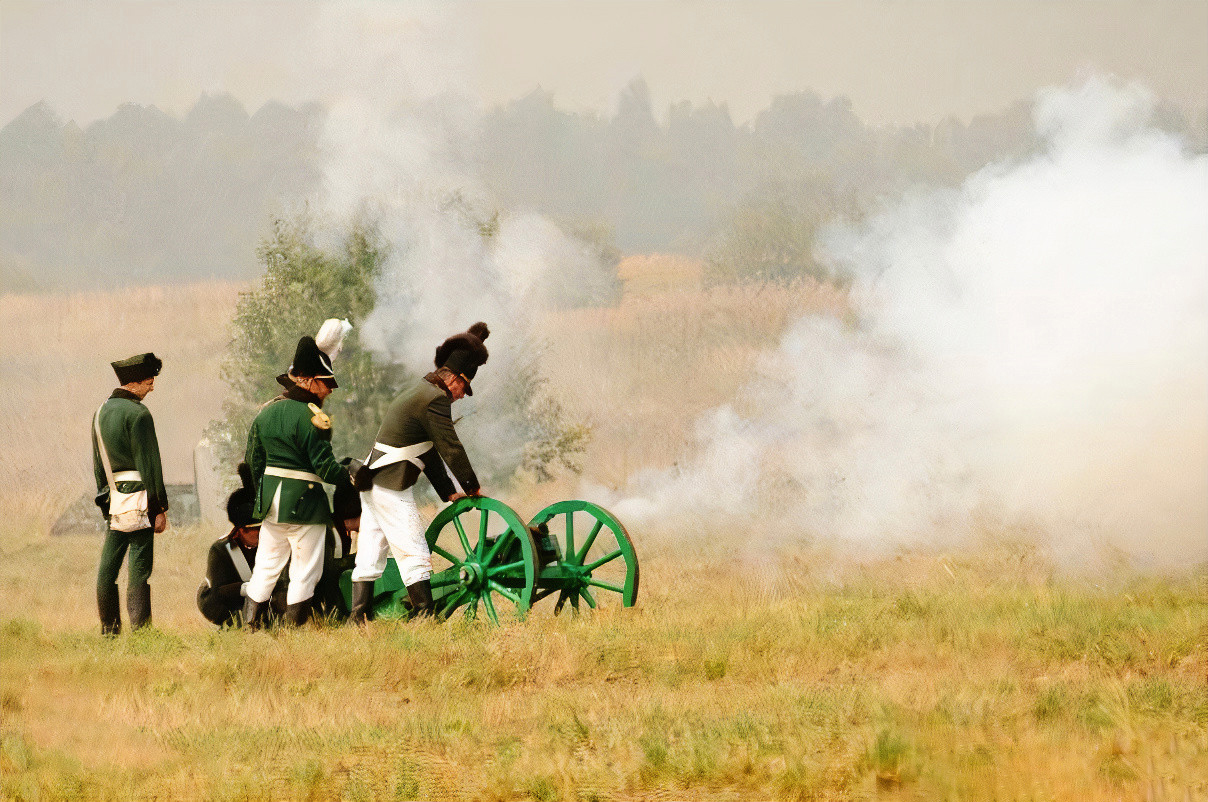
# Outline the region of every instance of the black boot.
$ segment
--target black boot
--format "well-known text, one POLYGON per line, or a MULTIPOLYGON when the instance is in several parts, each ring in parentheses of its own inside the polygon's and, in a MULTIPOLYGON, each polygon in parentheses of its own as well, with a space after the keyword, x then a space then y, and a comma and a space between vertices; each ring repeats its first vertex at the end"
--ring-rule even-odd
POLYGON ((128 589, 127 608, 130 619, 132 631, 151 625, 152 616, 151 611, 151 593, 149 584, 144 584, 128 589))
POLYGON ((120 635, 122 627, 120 612, 120 603, 117 585, 113 584, 107 587, 97 587, 97 603, 103 636, 115 636, 120 635))
POLYGON ((362 624, 372 620, 375 580, 353 581, 352 586, 352 603, 348 622, 355 624, 362 624))
POLYGON ((243 611, 244 626, 251 631, 255 631, 261 629, 264 624, 264 619, 269 606, 269 602, 256 602, 249 597, 246 600, 243 611))
POLYGON ((285 623, 290 626, 299 627, 305 624, 309 621, 311 612, 313 605, 313 597, 300 602, 287 605, 284 618, 285 623))
POLYGON ((428 617, 434 615, 434 604, 432 596, 430 580, 425 579, 407 586, 409 600, 415 617, 428 617))

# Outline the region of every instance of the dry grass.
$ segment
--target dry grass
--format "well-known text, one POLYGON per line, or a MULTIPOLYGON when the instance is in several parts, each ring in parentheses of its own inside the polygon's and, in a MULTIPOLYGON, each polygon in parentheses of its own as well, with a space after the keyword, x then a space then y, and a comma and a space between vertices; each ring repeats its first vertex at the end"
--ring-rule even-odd
POLYGON ((775 343, 789 324, 804 313, 843 315, 849 310, 846 295, 830 286, 804 282, 788 287, 735 287, 627 296, 617 308, 575 310, 548 315, 541 321, 541 331, 550 347, 543 366, 563 393, 568 407, 593 423, 593 442, 585 460, 587 476, 608 487, 621 487, 633 472, 643 467, 665 467, 692 442, 692 425, 702 413, 733 398, 736 390, 750 378, 756 358, 775 343))
MULTIPOLYGON (((737 549, 734 542, 764 540, 756 531, 633 532, 643 568, 638 608, 553 618, 547 601, 525 622, 377 623, 366 631, 315 627, 295 632, 214 632, 195 611, 193 598, 213 530, 179 527, 159 539, 153 584, 156 628, 108 642, 97 635, 92 585, 100 542, 86 537, 48 538, 45 529, 62 502, 88 486, 86 420, 110 387, 109 359, 150 348, 166 358, 164 378, 152 401, 163 439, 177 478, 186 478, 191 441, 218 408, 217 362, 238 286, 147 290, 140 300, 155 313, 111 332, 104 322, 118 296, 0 297, 0 325, 15 335, 17 357, 0 368, 29 402, 7 419, 0 559, 0 799, 901 799, 1206 800, 1208 788, 1208 578, 1202 573, 1168 577, 1104 576, 1095 584, 1062 576, 1021 536, 994 538, 947 553, 913 552, 859 563, 820 548, 737 549)), ((544 321, 550 345, 548 371, 596 426, 587 468, 594 480, 619 485, 638 467, 664 465, 682 449, 696 414, 726 399, 745 381, 751 362, 801 310, 843 315, 846 300, 825 288, 688 292, 628 298, 618 309, 563 312, 544 321)), ((529 487, 509 502, 525 515, 568 494, 569 483, 529 487)))
POLYGON ((3 707, 0 793, 9 798, 410 799, 863 799, 874 798, 1028 799, 1208 799, 1208 649, 1204 642, 1208 592, 1200 579, 1126 579, 1110 590, 1054 580, 1034 553, 913 554, 853 568, 815 551, 780 555, 775 572, 752 576, 725 558, 691 556, 643 533, 643 590, 638 608, 554 618, 547 602, 525 622, 374 623, 367 631, 322 628, 258 634, 212 631, 186 607, 197 577, 169 568, 196 553, 203 533, 184 531, 162 546, 156 577, 157 629, 107 642, 95 634, 88 603, 96 544, 68 538, 42 542, 3 566, 4 599, 34 599, 0 614, 0 703, 3 707), (40 582, 23 576, 21 566, 48 566, 40 582))
POLYGON ((164 369, 147 401, 155 416, 167 482, 193 482, 192 450, 205 426, 219 414, 226 389, 219 376, 219 364, 229 339, 228 330, 241 284, 208 283, 176 287, 147 287, 124 292, 57 295, 0 295, 0 330, 5 331, 5 359, 0 360, 0 384, 10 392, 8 410, 0 421, 0 439, 4 444, 0 481, 6 488, 0 513, 10 520, 28 520, 45 529, 66 501, 88 491, 92 482, 89 431, 91 415, 116 385, 110 362, 140 352, 153 351, 164 360, 164 369))

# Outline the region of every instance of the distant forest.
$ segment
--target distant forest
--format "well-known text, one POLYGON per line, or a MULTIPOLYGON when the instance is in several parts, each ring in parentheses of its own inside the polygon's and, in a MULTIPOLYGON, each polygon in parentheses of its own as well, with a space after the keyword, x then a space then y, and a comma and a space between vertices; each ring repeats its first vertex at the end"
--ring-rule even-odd
MULTIPOLYGON (((713 281, 764 281, 825 272, 811 257, 817 228, 836 217, 854 219, 915 185, 953 185, 988 163, 1022 157, 1036 149, 1029 103, 1020 102, 996 114, 926 125, 875 127, 861 122, 845 97, 826 99, 807 91, 778 97, 748 123, 735 125, 725 105, 676 103, 656 114, 645 81, 636 79, 622 92, 612 116, 571 112, 558 107, 552 94, 539 90, 488 112, 458 150, 504 211, 538 211, 572 232, 607 242, 621 253, 672 251, 706 259, 713 281)), ((34 105, 0 129, 0 292, 254 277, 262 270, 255 253, 273 218, 321 189, 320 139, 327 111, 318 103, 293 108, 273 101, 251 114, 234 97, 205 95, 182 120, 149 106, 128 104, 84 129, 61 119, 45 104, 34 105)), ((1157 125, 1186 136, 1196 151, 1205 150, 1205 126, 1169 103, 1158 106, 1157 125)))

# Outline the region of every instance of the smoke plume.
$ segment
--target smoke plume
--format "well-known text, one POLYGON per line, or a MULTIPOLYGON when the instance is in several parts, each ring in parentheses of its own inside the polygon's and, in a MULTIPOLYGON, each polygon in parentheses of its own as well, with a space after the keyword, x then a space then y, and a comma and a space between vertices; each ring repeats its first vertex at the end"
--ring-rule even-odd
POLYGON ((1056 555, 1074 561, 1106 547, 1123 550, 1141 564, 1176 564, 1208 558, 1208 157, 1186 153, 1182 142, 1149 126, 1152 98, 1144 88, 1093 77, 1077 86, 1045 90, 1037 99, 1034 121, 1046 147, 1025 161, 988 166, 955 190, 918 192, 855 228, 835 229, 826 239, 821 256, 855 276, 859 315, 854 323, 810 317, 795 322, 733 405, 715 410, 698 423, 697 448, 676 470, 636 476, 623 498, 607 499, 622 517, 645 520, 688 514, 769 521, 766 531, 869 550, 923 543, 957 543, 988 527, 1026 527, 1046 537, 1056 555))
POLYGON ((377 303, 369 319, 357 322, 362 343, 384 358, 422 374, 432 369, 436 345, 480 319, 490 325, 490 359, 474 380, 475 396, 458 403, 457 414, 468 418, 462 434, 474 447, 480 474, 518 463, 524 446, 524 404, 533 402, 531 388, 520 387, 539 348, 529 333, 535 314, 568 286, 588 287, 601 272, 597 252, 538 214, 499 209, 478 175, 475 148, 481 112, 464 76, 470 55, 462 51, 466 37, 457 34, 467 18, 448 6, 390 8, 335 5, 320 23, 332 74, 351 75, 328 100, 330 111, 321 140, 324 170, 324 209, 335 222, 332 232, 338 236, 353 221, 371 221, 388 247, 388 258, 376 287, 377 303), (493 399, 479 408, 476 400, 493 399))

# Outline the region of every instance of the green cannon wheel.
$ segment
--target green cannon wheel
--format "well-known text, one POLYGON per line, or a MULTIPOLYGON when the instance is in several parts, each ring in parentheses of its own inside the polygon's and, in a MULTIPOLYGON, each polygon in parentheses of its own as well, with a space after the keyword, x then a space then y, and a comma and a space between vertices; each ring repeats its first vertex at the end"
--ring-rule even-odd
MULTIPOLYGON (((543 525, 549 530, 549 545, 557 557, 543 564, 537 579, 537 590, 533 602, 558 592, 557 613, 568 603, 577 611, 581 600, 593 609, 610 598, 618 599, 623 607, 632 607, 636 602, 639 580, 639 564, 630 536, 619 520, 604 508, 587 501, 569 500, 550 505, 537 514, 529 524, 535 530, 543 525)), ((551 552, 538 543, 539 554, 551 552)))
POLYGON ((440 512, 428 527, 426 537, 433 559, 432 591, 437 614, 445 618, 463 606, 467 617, 476 618, 480 605, 492 622, 499 623, 501 613, 514 608, 517 618, 523 618, 529 611, 533 598, 537 574, 536 548, 527 528, 515 512, 504 503, 490 497, 471 497, 458 500, 440 512))
MULTIPOLYGON (((386 619, 409 618, 411 610, 405 603, 408 598, 406 587, 402 580, 394 559, 389 557, 382 576, 374 583, 374 596, 371 606, 373 619, 386 619)), ((352 569, 342 572, 340 579, 340 587, 347 608, 352 609, 352 569)))

